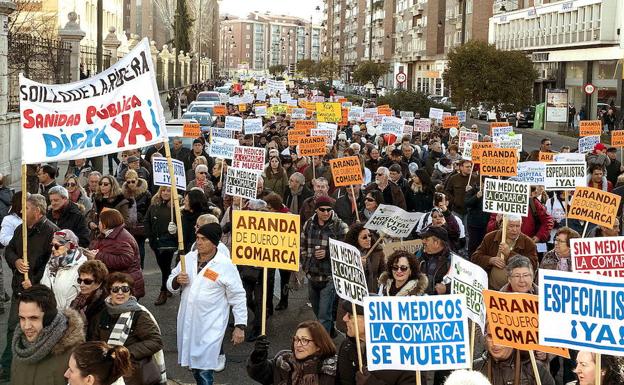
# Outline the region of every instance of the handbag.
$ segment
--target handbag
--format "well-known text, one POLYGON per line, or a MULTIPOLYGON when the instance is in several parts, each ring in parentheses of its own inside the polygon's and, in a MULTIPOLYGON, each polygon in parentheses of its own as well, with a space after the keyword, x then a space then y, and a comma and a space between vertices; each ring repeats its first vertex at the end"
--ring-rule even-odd
POLYGON ((143 385, 151 385, 160 384, 161 379, 160 370, 159 366, 153 360, 152 356, 144 358, 139 361, 139 369, 141 373, 141 380, 143 385))

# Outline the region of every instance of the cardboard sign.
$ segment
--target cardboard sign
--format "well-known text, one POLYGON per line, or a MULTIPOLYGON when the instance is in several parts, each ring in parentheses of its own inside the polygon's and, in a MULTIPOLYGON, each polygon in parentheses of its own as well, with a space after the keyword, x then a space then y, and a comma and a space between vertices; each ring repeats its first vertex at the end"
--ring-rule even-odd
POLYGON ((522 162, 518 163, 518 172, 517 176, 509 178, 514 181, 524 182, 528 183, 532 185, 544 185, 545 182, 546 164, 541 162, 530 161, 528 162, 522 162))
POLYGON ((474 164, 481 164, 481 156, 483 152, 483 149, 489 148, 493 148, 494 144, 491 142, 471 142, 471 145, 465 145, 464 149, 463 156, 466 159, 472 160, 474 164))
POLYGON ((551 152, 544 152, 540 151, 538 157, 538 159, 540 162, 549 163, 554 161, 554 157, 555 153, 551 152))
POLYGON ((458 143, 460 151, 463 151, 465 144, 466 141, 478 142, 479 140, 479 133, 477 132, 465 131, 460 131, 459 134, 459 143, 458 143))
POLYGON ((358 249, 352 245, 329 238, 329 251, 331 262, 332 276, 335 290, 339 297, 345 300, 350 301, 362 306, 364 299, 368 294, 367 282, 361 258, 362 255, 358 249))
POLYGON ((443 109, 435 108, 430 108, 429 111, 429 118, 431 119, 442 120, 444 115, 444 113, 443 109))
POLYGON ((427 118, 423 118, 421 119, 415 119, 414 122, 414 132, 418 132, 427 133, 431 131, 431 120, 427 118))
MULTIPOLYGON (((159 186, 166 186, 171 187, 171 179, 167 162, 167 158, 159 157, 152 158, 152 166, 153 184, 159 186)), ((181 190, 186 191, 186 180, 185 167, 183 162, 176 159, 172 159, 173 166, 176 179, 176 187, 181 190)))
POLYGON ((208 154, 214 158, 225 159, 234 159, 234 149, 239 145, 239 141, 235 139, 221 138, 217 136, 213 136, 208 147, 208 154))
POLYGON ((239 265, 243 265, 272 268, 277 268, 294 271, 299 271, 300 235, 300 216, 286 213, 275 213, 241 210, 233 210, 232 231, 232 263, 239 265))
POLYGON ((225 121, 225 129, 228 129, 236 131, 242 131, 243 127, 243 120, 241 117, 231 116, 226 116, 225 121))
POLYGON ((399 116, 400 114, 400 118, 405 120, 407 122, 413 122, 414 120, 414 112, 412 111, 400 111, 399 116))
POLYGON ((456 115, 461 123, 466 122, 467 114, 467 112, 465 111, 458 111, 457 110, 456 115))
POLYGON ((403 128, 405 124, 404 120, 399 118, 384 116, 382 119, 381 129, 380 133, 383 134, 387 133, 388 134, 392 134, 399 138, 403 135, 403 128))
MULTIPOLYGON (((509 123, 507 122, 490 122, 489 129, 490 136, 494 136, 493 133, 493 128, 504 127, 511 127, 509 123)), ((508 133, 507 131, 506 133, 508 133)))
POLYGON ((302 138, 307 137, 310 133, 310 129, 306 128, 298 128, 300 129, 295 128, 295 129, 288 130, 288 145, 291 146, 297 146, 302 138))
POLYGON ((266 154, 266 148, 261 148, 245 146, 238 146, 234 148, 234 154, 233 158, 232 167, 261 172, 264 170, 264 166, 266 154))
POLYGON ((624 147, 624 130, 612 130, 611 133, 611 146, 616 147, 624 147))
POLYGON ((483 290, 487 312, 488 329, 494 344, 522 350, 536 350, 562 356, 570 357, 566 349, 540 345, 539 333, 541 321, 538 311, 538 296, 524 293, 506 293, 490 290, 483 290))
POLYGON ((474 162, 475 155, 479 159, 481 167, 481 174, 489 176, 513 176, 517 175, 518 152, 516 149, 508 148, 485 148, 481 150, 475 150, 474 145, 473 146, 472 154, 474 162))
POLYGON ((514 148, 519 151, 522 151, 523 142, 522 139, 522 134, 516 134, 512 132, 512 133, 499 136, 493 138, 494 147, 501 148, 514 148))
POLYGON ((583 239, 579 238, 570 240, 571 253, 572 271, 583 273, 595 273, 601 275, 613 277, 624 277, 624 237, 610 237, 588 238, 583 239))
POLYGON ((624 350, 622 346, 622 324, 624 317, 622 310, 622 293, 624 293, 624 281, 619 278, 582 274, 552 270, 539 269, 539 306, 540 344, 545 345, 565 347, 572 349, 589 351, 601 354, 624 356, 624 350))
POLYGON ((349 110, 348 115, 348 117, 347 115, 349 121, 361 121, 361 120, 363 116, 363 107, 356 106, 352 106, 349 110))
POLYGON ((310 120, 295 120, 294 123, 294 129, 299 130, 306 129, 309 135, 309 130, 315 128, 316 128, 317 124, 316 121, 310 120))
POLYGON ((182 136, 184 137, 193 138, 197 138, 202 136, 201 127, 199 123, 193 122, 184 122, 183 127, 183 131, 182 136))
POLYGON ((244 120, 244 130, 245 134, 262 134, 263 132, 262 119, 260 118, 250 118, 244 120))
POLYGON ((507 135, 513 132, 513 127, 508 125, 504 125, 506 126, 492 127, 491 128, 491 134, 492 138, 500 137, 501 136, 507 135))
POLYGON ((336 123, 341 121, 342 117, 341 103, 316 103, 316 117, 318 122, 332 122, 336 123))
POLYGON ((349 157, 344 157, 330 160, 330 165, 334 184, 336 187, 347 186, 358 184, 363 184, 364 180, 362 174, 362 169, 360 164, 360 160, 358 156, 351 156, 349 157))
POLYGON ((485 178, 483 190, 483 211, 489 213, 512 214, 527 216, 529 211, 530 191, 530 186, 528 183, 494 179, 489 178, 485 178))
POLYGON ((621 198, 619 195, 593 188, 587 187, 578 187, 575 191, 571 204, 568 218, 573 219, 577 219, 589 222, 612 229, 614 225, 621 198))
POLYGON ((227 107, 223 105, 217 105, 213 106, 213 114, 217 116, 223 116, 227 115, 227 107))
POLYGON ((412 232, 414 228, 424 214, 425 213, 412 212, 407 212, 398 207, 390 205, 380 204, 373 214, 367 222, 365 228, 383 233, 394 238, 404 238, 409 236, 412 232))
POLYGON ((225 185, 225 194, 233 196, 236 196, 248 199, 255 199, 257 195, 257 187, 259 174, 251 170, 242 169, 233 167, 227 167, 227 179, 225 185))
POLYGON ((267 114, 267 106, 265 105, 258 105, 254 106, 255 115, 258 116, 266 116, 267 114))
POLYGON ((396 251, 406 251, 411 254, 415 254, 422 249, 423 245, 421 239, 415 239, 417 240, 403 241, 391 242, 383 244, 383 252, 386 259, 393 253, 396 251))
POLYGON ((544 183, 545 189, 549 191, 574 190, 578 187, 586 186, 586 166, 585 162, 579 163, 544 163, 545 167, 545 176, 544 183))
POLYGON ((451 267, 447 276, 451 279, 451 294, 462 294, 466 296, 466 302, 468 313, 468 318, 478 324, 483 331, 485 327, 486 311, 482 291, 488 287, 488 274, 479 266, 455 254, 451 254, 451 267))
POLYGON ((300 156, 324 156, 327 152, 326 137, 322 136, 312 136, 310 137, 303 137, 299 140, 298 149, 300 156))
POLYGON ((599 143, 600 143, 600 137, 599 135, 597 136, 588 136, 580 138, 578 142, 578 152, 584 154, 593 151, 595 145, 599 143))
POLYGON ((601 120, 580 120, 579 123, 579 137, 594 136, 600 136, 602 132, 602 124, 601 120))
POLYGON ((459 118, 456 116, 444 116, 442 120, 442 127, 445 128, 459 127, 459 118))
POLYGON ((553 161, 555 162, 568 163, 584 163, 586 159, 586 155, 581 153, 556 153, 553 157, 553 161))
POLYGON ((436 370, 465 368, 470 366, 469 337, 466 304, 466 296, 451 294, 449 295, 423 296, 366 297, 364 303, 367 366, 369 371, 384 370, 436 370))

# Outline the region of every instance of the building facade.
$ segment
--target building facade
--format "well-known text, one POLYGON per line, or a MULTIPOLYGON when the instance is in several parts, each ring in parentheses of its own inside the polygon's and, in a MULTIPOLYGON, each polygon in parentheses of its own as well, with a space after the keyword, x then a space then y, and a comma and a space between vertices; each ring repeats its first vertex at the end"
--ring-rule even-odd
POLYGON ((313 25, 311 21, 289 16, 252 12, 245 18, 226 16, 221 21, 219 34, 220 38, 219 48, 220 52, 219 65, 222 73, 230 73, 237 70, 245 70, 251 73, 266 73, 271 65, 284 65, 293 73, 297 62, 304 59, 310 59, 317 62, 321 57, 321 27, 313 25))
POLYGON ((526 4, 513 11, 499 12, 489 20, 489 42, 504 50, 520 50, 531 56, 539 75, 534 88, 534 100, 539 103, 544 101, 546 89, 567 89, 569 104, 574 106, 577 111, 583 110, 587 119, 594 119, 600 111, 614 105, 621 114, 624 99, 622 81, 623 77, 622 70, 624 54, 624 2, 620 0, 574 0, 551 2, 545 0, 538 5, 526 4), (593 85, 594 92, 586 92, 586 85, 593 85))

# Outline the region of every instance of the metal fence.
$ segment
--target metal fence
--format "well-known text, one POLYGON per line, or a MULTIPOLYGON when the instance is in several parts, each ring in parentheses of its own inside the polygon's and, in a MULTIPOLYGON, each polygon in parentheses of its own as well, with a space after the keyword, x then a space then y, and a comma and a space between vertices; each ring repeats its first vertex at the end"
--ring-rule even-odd
POLYGON ((57 39, 44 39, 25 34, 8 34, 8 111, 19 111, 19 73, 34 81, 47 84, 57 84, 66 83, 71 80, 70 71, 70 62, 71 48, 69 44, 57 39))
MULTIPOLYGON (((93 76, 93 75, 97 74, 97 53, 95 47, 87 46, 80 46, 80 66, 81 78, 93 76)), ((111 61, 111 51, 109 50, 103 49, 102 60, 102 71, 110 67, 111 61)))

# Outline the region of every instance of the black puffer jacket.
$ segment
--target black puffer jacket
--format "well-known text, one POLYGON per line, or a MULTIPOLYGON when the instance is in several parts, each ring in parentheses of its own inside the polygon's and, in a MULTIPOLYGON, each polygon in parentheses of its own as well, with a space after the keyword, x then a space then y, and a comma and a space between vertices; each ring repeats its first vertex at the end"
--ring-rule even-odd
MULTIPOLYGON (((172 248, 177 248, 177 235, 170 234, 168 230, 168 226, 171 221, 171 207, 165 202, 152 200, 152 205, 150 205, 144 218, 145 234, 149 241, 150 245, 153 249, 172 248)), ((175 215, 172 221, 175 222, 175 215)))
POLYGON ((47 218, 55 224, 56 224, 59 229, 67 229, 72 231, 78 238, 80 247, 88 247, 90 240, 90 232, 87 226, 86 219, 80 208, 74 203, 68 200, 67 205, 60 209, 58 214, 51 209, 47 210, 47 218))

